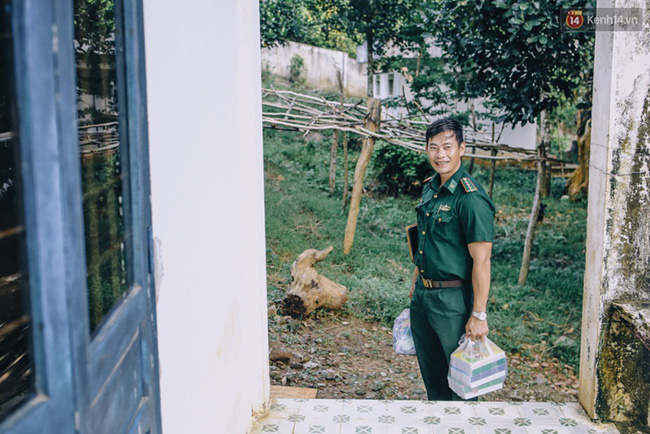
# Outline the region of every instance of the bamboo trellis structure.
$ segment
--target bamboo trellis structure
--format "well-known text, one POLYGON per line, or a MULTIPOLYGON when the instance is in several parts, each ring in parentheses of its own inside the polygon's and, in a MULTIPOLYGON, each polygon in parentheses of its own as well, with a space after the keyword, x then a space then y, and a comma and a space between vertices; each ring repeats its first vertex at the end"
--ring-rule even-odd
MULTIPOLYGON (((287 90, 263 89, 262 110, 263 127, 305 132, 327 130, 337 130, 355 133, 363 137, 370 137, 415 151, 423 152, 425 144, 425 133, 428 123, 423 115, 399 117, 383 110, 380 130, 376 132, 364 128, 367 115, 367 107, 363 101, 354 104, 328 100, 324 98, 302 94, 287 90)), ((535 149, 527 149, 498 143, 491 131, 467 131, 464 134, 467 146, 484 150, 487 154, 473 153, 466 153, 465 157, 493 160, 537 161, 539 158, 535 149)), ((565 161, 548 155, 545 159, 551 163, 565 163, 565 161)))

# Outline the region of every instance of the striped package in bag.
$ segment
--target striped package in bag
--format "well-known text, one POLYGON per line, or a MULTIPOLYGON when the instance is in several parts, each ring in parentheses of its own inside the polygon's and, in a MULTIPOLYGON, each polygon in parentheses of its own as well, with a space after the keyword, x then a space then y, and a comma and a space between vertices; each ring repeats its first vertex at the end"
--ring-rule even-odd
POLYGON ((449 387, 463 399, 468 399, 501 389, 507 375, 507 359, 504 351, 486 337, 484 342, 467 339, 463 335, 459 347, 452 353, 448 376, 449 387))

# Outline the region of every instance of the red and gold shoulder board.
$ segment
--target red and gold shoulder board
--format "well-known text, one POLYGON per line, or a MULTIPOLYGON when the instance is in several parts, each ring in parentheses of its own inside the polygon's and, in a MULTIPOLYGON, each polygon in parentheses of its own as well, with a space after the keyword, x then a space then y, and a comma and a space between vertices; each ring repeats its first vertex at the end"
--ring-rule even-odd
POLYGON ((463 187, 466 192, 469 193, 478 191, 477 187, 474 184, 470 178, 466 177, 465 177, 460 180, 463 187))

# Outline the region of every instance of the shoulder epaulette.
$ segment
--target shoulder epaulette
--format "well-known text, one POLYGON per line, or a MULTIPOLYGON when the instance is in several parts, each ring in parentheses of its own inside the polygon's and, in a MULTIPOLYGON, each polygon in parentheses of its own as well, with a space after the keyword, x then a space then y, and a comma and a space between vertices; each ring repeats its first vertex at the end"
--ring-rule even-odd
POLYGON ((474 184, 471 179, 467 177, 463 177, 460 181, 466 193, 470 193, 478 191, 477 187, 474 184))

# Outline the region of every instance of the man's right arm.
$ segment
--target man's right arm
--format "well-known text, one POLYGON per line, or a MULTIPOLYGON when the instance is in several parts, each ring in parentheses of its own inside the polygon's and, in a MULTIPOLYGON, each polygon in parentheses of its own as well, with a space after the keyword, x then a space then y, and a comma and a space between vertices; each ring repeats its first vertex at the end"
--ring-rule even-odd
POLYGON ((416 266, 415 266, 413 275, 412 279, 412 283, 411 288, 409 294, 409 298, 412 298, 414 292, 416 279, 419 273, 418 267, 416 266))

